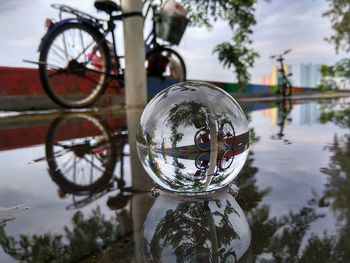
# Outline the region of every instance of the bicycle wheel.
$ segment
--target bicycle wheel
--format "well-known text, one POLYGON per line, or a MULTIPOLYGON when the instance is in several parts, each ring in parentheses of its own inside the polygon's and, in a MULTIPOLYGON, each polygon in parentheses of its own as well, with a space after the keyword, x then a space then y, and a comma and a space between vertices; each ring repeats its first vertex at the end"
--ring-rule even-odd
POLYGON ((169 79, 177 82, 181 82, 186 80, 186 67, 184 61, 180 55, 173 49, 161 46, 154 49, 147 53, 146 58, 146 65, 147 75, 152 77, 156 77, 164 79, 169 79))
POLYGON ((107 74, 110 70, 110 54, 105 40, 101 34, 94 28, 85 24, 77 23, 67 23, 56 29, 46 40, 40 53, 39 60, 39 73, 42 84, 49 97, 56 103, 61 106, 69 108, 79 108, 91 106, 105 90, 107 81, 107 74))
POLYGON ((210 133, 208 129, 204 128, 203 128, 199 130, 195 133, 194 142, 197 148, 201 151, 209 151, 210 149, 210 133))
POLYGON ((54 120, 48 132, 45 145, 47 161, 51 177, 56 184, 65 192, 77 194, 97 192, 103 190, 108 186, 113 174, 116 163, 116 156, 111 134, 106 124, 94 117, 89 115, 77 113, 63 115, 54 120))
POLYGON ((287 94, 287 86, 285 83, 282 87, 282 95, 284 98, 287 94))
POLYGON ((235 131, 231 122, 232 121, 225 120, 221 122, 219 129, 220 135, 221 133, 221 138, 225 145, 226 146, 231 147, 234 141, 235 131))
POLYGON ((218 165, 220 170, 223 171, 227 170, 231 165, 233 163, 234 157, 234 153, 233 149, 228 149, 223 153, 221 157, 218 161, 218 165))
POLYGON ((206 171, 209 167, 210 161, 210 153, 208 152, 200 152, 196 157, 195 161, 195 165, 197 169, 206 171))

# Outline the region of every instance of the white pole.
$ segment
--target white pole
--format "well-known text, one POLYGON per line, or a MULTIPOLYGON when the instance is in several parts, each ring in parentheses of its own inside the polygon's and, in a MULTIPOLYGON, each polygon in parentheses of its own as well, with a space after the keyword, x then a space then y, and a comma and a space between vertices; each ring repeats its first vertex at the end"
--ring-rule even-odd
MULTIPOLYGON (((145 65, 144 66, 145 56, 145 51, 143 33, 143 18, 140 16, 132 16, 124 19, 124 36, 125 58, 125 77, 126 107, 142 107, 146 105, 147 101, 147 87, 145 65)), ((142 0, 122 0, 121 5, 123 13, 134 12, 142 12, 142 0)))

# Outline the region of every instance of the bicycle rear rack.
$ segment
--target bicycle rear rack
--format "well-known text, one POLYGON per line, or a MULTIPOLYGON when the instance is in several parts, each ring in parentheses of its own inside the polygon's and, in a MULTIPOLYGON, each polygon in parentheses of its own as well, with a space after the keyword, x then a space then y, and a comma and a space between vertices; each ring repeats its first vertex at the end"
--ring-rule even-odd
POLYGON ((61 20, 62 18, 62 13, 67 13, 75 15, 78 18, 83 18, 91 21, 96 24, 101 24, 101 22, 106 22, 107 20, 97 18, 93 16, 79 10, 66 5, 58 4, 53 4, 51 5, 54 9, 58 9, 59 11, 59 16, 61 20))

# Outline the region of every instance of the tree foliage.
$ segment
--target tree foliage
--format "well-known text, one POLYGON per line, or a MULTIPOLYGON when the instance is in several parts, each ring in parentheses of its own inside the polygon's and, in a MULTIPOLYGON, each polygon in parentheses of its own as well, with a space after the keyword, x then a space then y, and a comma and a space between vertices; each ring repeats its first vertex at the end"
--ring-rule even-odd
POLYGON ((4 227, 0 227, 0 245, 4 252, 20 262, 76 262, 81 259, 103 249, 105 247, 114 243, 118 240, 116 219, 112 217, 111 219, 106 219, 98 206, 96 209, 92 210, 92 214, 87 218, 79 211, 74 214, 72 218, 72 228, 64 227, 64 235, 49 233, 29 235, 21 234, 18 240, 13 237, 6 234, 4 227))
POLYGON ((326 65, 322 65, 320 71, 322 77, 320 85, 317 87, 321 90, 330 90, 337 89, 338 85, 334 78, 340 78, 344 81, 346 81, 346 79, 350 79, 350 59, 348 59, 344 58, 339 61, 333 65, 332 66, 326 65))
POLYGON ((327 0, 329 3, 330 9, 322 15, 329 17, 331 22, 334 34, 330 36, 327 40, 335 44, 336 51, 343 50, 349 53, 350 49, 350 0, 327 0))
POLYGON ((214 48, 213 52, 217 54, 220 62, 229 69, 234 68, 238 83, 242 86, 248 82, 251 76, 248 71, 254 64, 255 59, 259 57, 258 53, 251 48, 252 41, 251 37, 253 33, 253 27, 256 23, 255 12, 255 5, 257 0, 182 0, 182 2, 189 12, 191 22, 195 25, 204 25, 210 27, 212 21, 219 19, 227 21, 232 31, 231 40, 218 45, 214 48))
POLYGON ((332 66, 324 65, 322 65, 320 70, 322 77, 341 77, 350 78, 350 59, 346 59, 344 58, 339 61, 332 66))

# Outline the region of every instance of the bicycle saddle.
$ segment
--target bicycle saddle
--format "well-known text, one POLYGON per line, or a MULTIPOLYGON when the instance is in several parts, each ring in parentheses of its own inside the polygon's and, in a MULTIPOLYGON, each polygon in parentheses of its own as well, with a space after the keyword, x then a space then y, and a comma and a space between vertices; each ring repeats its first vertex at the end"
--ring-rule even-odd
POLYGON ((95 8, 102 11, 109 13, 109 14, 113 12, 114 11, 119 12, 117 11, 121 11, 121 7, 115 2, 110 0, 96 0, 94 4, 95 8))

